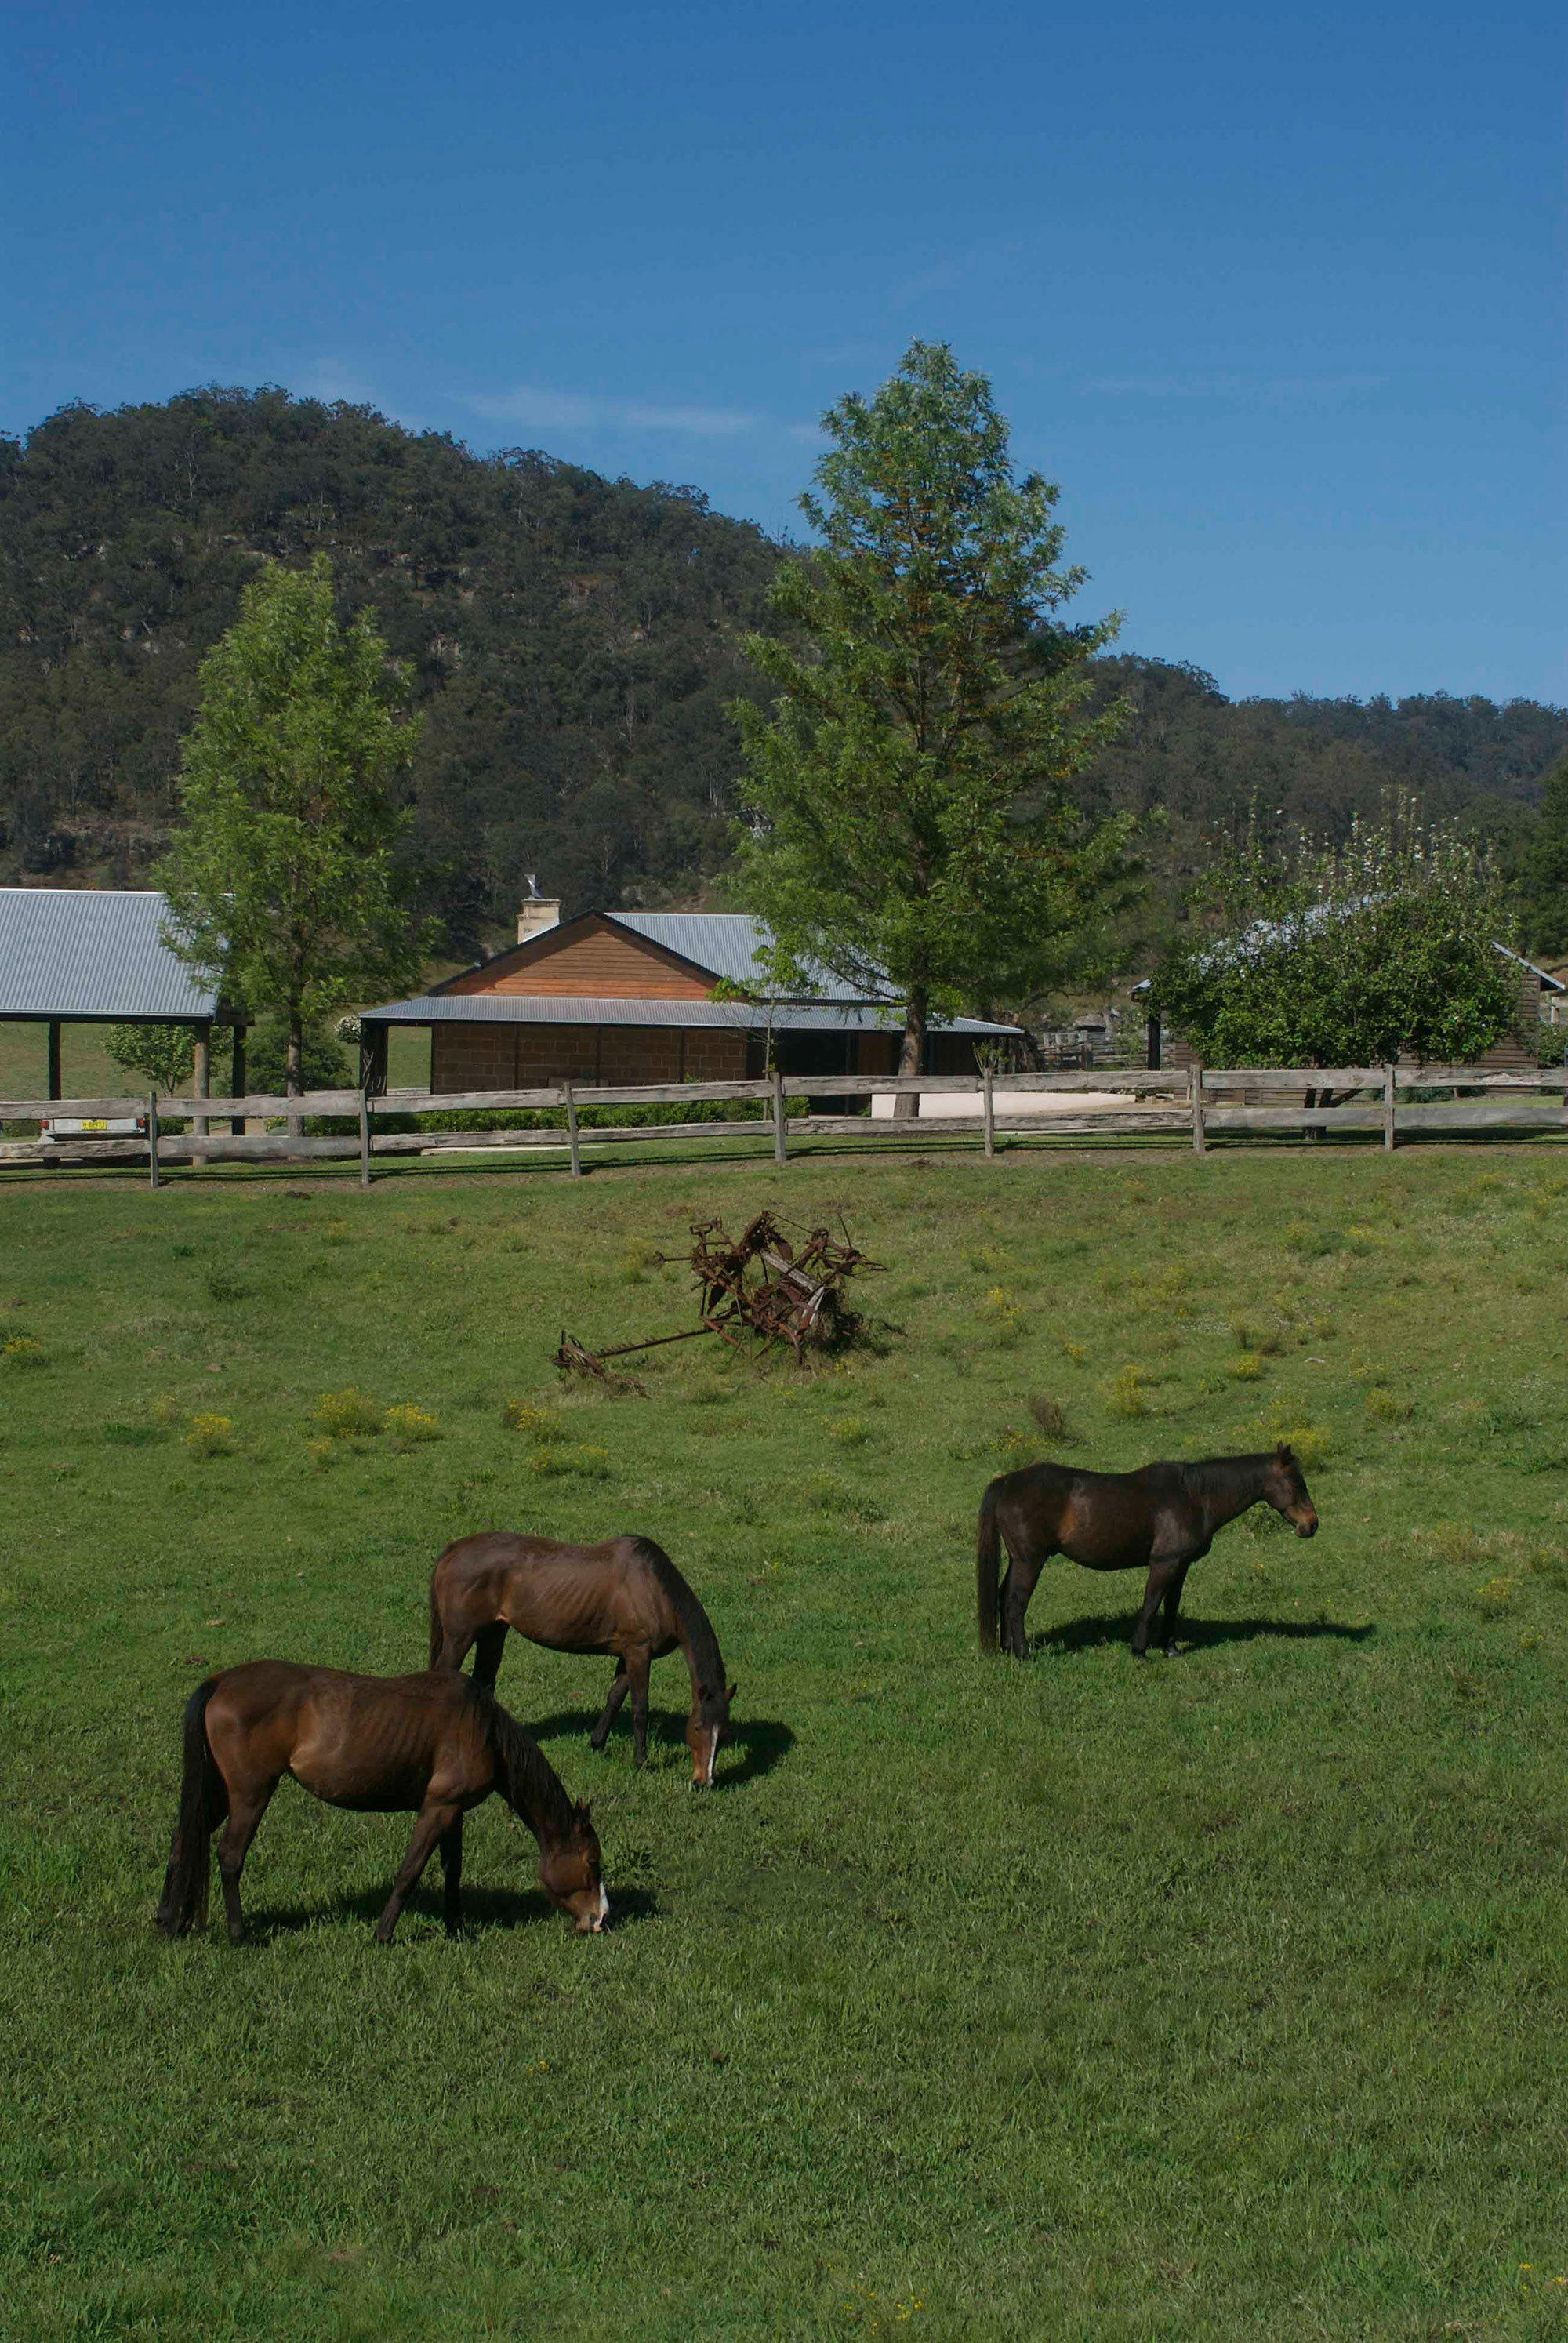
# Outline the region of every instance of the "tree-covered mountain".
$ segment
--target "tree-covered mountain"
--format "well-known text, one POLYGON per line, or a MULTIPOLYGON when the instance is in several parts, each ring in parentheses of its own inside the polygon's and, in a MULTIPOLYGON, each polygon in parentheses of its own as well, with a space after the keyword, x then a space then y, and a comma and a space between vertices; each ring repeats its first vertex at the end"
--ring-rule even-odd
MULTIPOLYGON (((331 555, 346 616, 370 605, 427 717, 411 783, 427 895, 460 950, 508 919, 527 870, 573 910, 589 903, 684 901, 722 878, 740 757, 726 703, 764 689, 738 656, 741 636, 766 623, 766 588, 786 550, 756 528, 711 512, 697 489, 609 480, 531 450, 479 457, 443 434, 408 432, 366 407, 297 399, 273 389, 206 389, 107 414, 73 405, 0 448, 0 880, 140 880, 177 817, 180 741, 192 719, 199 659, 237 616, 240 588, 266 559, 302 565, 319 550, 331 555)), ((1259 804, 1339 836, 1394 782, 1523 853, 1546 772, 1568 752, 1568 710, 1475 699, 1226 700, 1207 676, 1148 657, 1103 660, 1103 684, 1131 700, 1130 726, 1082 784, 1095 810, 1166 809, 1171 829, 1155 853, 1154 923, 1166 918, 1203 833, 1259 804)))
POLYGON ((8 877, 70 870, 124 882, 146 869, 176 816, 179 742, 192 718, 200 659, 237 617, 240 588, 266 559, 302 565, 319 550, 331 555, 345 614, 370 605, 427 717, 412 783, 431 898, 461 946, 514 907, 525 870, 568 902, 654 900, 699 884, 726 857, 736 748, 724 705, 754 687, 735 649, 740 635, 765 622, 765 591, 780 550, 756 528, 711 513, 697 489, 610 481, 532 451, 478 458, 444 435, 409 433, 366 408, 296 399, 269 389, 206 389, 110 414, 72 406, 0 449, 0 853, 8 877))

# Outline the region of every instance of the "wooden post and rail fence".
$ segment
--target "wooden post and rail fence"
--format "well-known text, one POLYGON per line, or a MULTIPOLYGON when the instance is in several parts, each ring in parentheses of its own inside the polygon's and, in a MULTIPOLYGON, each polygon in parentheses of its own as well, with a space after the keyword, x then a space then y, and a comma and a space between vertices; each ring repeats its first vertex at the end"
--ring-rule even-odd
POLYGON ((587 1088, 570 1081, 523 1090, 462 1092, 337 1090, 283 1095, 0 1100, 0 1122, 139 1123, 138 1133, 0 1141, 0 1165, 145 1162, 152 1187, 172 1165, 359 1157, 362 1184, 370 1184, 374 1159, 504 1150, 559 1151, 580 1177, 585 1151, 644 1141, 730 1140, 768 1132, 776 1165, 785 1164, 790 1137, 837 1136, 927 1147, 945 1137, 978 1133, 986 1159, 995 1159, 998 1137, 1064 1139, 1189 1136, 1193 1151, 1203 1156, 1214 1138, 1264 1134, 1327 1138, 1376 1130, 1386 1151, 1416 1135, 1510 1131, 1568 1131, 1568 1068, 1503 1071, 1461 1066, 1214 1070, 1195 1062, 1189 1069, 931 1077, 799 1076, 814 1102, 918 1093, 974 1100, 976 1111, 886 1121, 844 1112, 787 1113, 787 1078, 587 1088), (755 1101, 757 1119, 602 1127, 583 1121, 587 1109, 755 1101), (529 1111, 562 1114, 562 1128, 377 1131, 377 1115, 529 1111), (347 1119, 354 1127, 341 1135, 266 1128, 308 1117, 347 1119), (1114 1093, 1114 1103, 1095 1097, 1075 1111, 1055 1103, 1082 1093, 1114 1093), (1400 1100, 1401 1091, 1471 1092, 1469 1096, 1400 1100), (1305 1093, 1345 1092, 1341 1104, 1305 1103, 1305 1093), (191 1127, 173 1133, 165 1127, 176 1119, 191 1127))

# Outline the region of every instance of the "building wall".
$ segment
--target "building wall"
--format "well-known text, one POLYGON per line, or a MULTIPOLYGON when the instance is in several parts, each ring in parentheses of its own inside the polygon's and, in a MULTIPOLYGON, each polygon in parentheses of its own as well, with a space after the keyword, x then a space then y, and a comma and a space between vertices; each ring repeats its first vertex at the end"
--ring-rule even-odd
POLYGON ((455 994, 506 994, 707 1000, 714 980, 690 969, 650 941, 613 928, 600 918, 595 917, 547 933, 449 982, 443 990, 455 994))
POLYGON ((432 1090, 436 1091, 531 1088, 568 1081, 587 1086, 739 1080, 746 1071, 746 1033, 728 1029, 641 1029, 627 1027, 436 1024, 432 1036, 432 1090))

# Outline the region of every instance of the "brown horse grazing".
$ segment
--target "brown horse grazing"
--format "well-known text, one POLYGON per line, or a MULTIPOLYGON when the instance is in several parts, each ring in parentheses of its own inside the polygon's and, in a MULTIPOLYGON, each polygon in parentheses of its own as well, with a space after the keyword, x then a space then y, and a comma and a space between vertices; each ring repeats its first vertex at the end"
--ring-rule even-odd
POLYGON ((1043 1462, 992 1480, 981 1498, 977 1548, 977 1586, 980 1644, 984 1653, 997 1649, 999 1533, 1010 1557, 1000 1596, 1004 1647, 1016 1657, 1025 1656, 1024 1614, 1044 1563, 1056 1553, 1091 1569, 1109 1571, 1148 1566, 1147 1583, 1131 1636, 1133 1655, 1146 1657, 1153 1616, 1163 1600, 1162 1653, 1169 1653, 1188 1568, 1208 1551, 1217 1530, 1260 1501, 1269 1503, 1306 1539, 1316 1533, 1319 1520, 1294 1453, 1283 1443, 1271 1453, 1217 1458, 1191 1463, 1158 1462, 1126 1474, 1105 1474, 1043 1462))
POLYGON ((540 1848, 538 1877, 548 1899, 584 1933, 598 1933, 608 1913, 598 1842, 585 1803, 573 1805, 538 1747, 484 1688, 447 1673, 378 1678, 264 1659, 228 1670, 200 1684, 185 1708, 182 1798, 156 1923, 172 1936, 206 1922, 211 1833, 227 1815, 217 1857, 231 1940, 244 1937, 238 1884, 246 1855, 278 1781, 286 1772, 318 1799, 347 1809, 374 1812, 415 1811, 417 1817, 409 1846, 375 1932, 377 1942, 389 1942, 403 1906, 438 1843, 443 1862, 446 1926, 455 1935, 461 1922, 462 1815, 498 1791, 531 1830, 540 1848))
POLYGON ((444 1550, 435 1564, 429 1593, 430 1665, 458 1670, 471 1644, 475 1645, 474 1681, 494 1684, 508 1626, 548 1649, 615 1655, 617 1667, 605 1706, 590 1735, 591 1746, 601 1751, 628 1691, 631 1694, 635 1763, 646 1762, 649 1663, 680 1647, 688 1662, 693 1702, 686 1730, 695 1786, 712 1786, 718 1749, 729 1733, 729 1708, 737 1687, 726 1684, 722 1657, 711 1624, 696 1594, 659 1546, 645 1538, 627 1534, 591 1546, 493 1531, 460 1539, 444 1550))

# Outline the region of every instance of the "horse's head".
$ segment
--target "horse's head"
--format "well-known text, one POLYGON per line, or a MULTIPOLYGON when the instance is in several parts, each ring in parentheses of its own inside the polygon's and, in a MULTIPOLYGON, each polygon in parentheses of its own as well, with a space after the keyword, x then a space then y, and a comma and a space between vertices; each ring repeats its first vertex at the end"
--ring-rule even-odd
POLYGON ((608 1918, 610 1906, 602 1880, 601 1849, 586 1802, 577 1801, 570 1834, 542 1851, 538 1869, 540 1884, 552 1905, 572 1921, 578 1933, 599 1933, 608 1918))
POLYGON ((729 1710, 738 1688, 734 1685, 716 1689, 700 1684, 686 1729, 686 1740, 692 1757, 692 1785, 706 1788, 713 1786, 715 1764, 719 1745, 729 1737, 729 1710))
POLYGON ((1298 1460, 1287 1443, 1281 1443, 1270 1463, 1265 1478, 1263 1496, 1292 1525, 1299 1538, 1309 1538, 1315 1534, 1319 1524, 1318 1514, 1311 1498, 1298 1460))

